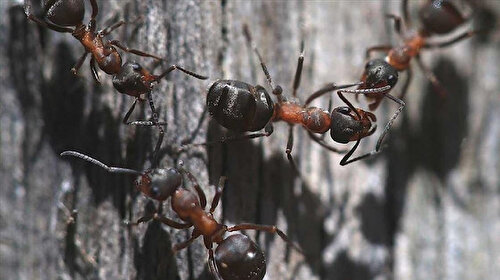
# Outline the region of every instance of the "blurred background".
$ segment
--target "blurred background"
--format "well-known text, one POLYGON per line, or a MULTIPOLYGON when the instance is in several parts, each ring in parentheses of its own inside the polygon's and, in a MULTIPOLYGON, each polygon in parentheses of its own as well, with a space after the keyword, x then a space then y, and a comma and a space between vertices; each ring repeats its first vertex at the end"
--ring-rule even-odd
MULTIPOLYGON (((423 62, 432 69, 449 94, 441 99, 415 64, 405 107, 386 140, 387 148, 375 158, 340 167, 341 156, 312 143, 304 129, 296 126, 293 155, 305 180, 298 179, 285 156, 288 126, 278 122, 271 137, 195 148, 180 154, 175 146, 198 130, 194 143, 220 138, 227 132, 207 116, 197 130, 209 85, 219 78, 234 79, 267 86, 262 70, 242 34, 242 24, 247 23, 275 81, 290 95, 301 42, 305 42, 304 70, 298 96, 301 101, 327 83, 358 82, 365 65, 364 50, 373 45, 400 43, 391 21, 383 16, 388 13, 401 15, 401 1, 221 1, 112 0, 99 2, 98 29, 121 19, 143 18, 138 23, 124 26, 108 36, 134 48, 157 54, 167 61, 154 69, 155 74, 175 63, 211 78, 203 82, 173 71, 152 90, 161 120, 169 121, 162 151, 161 166, 170 167, 181 159, 201 183, 211 202, 213 186, 222 174, 229 178, 216 217, 228 225, 246 222, 277 225, 305 251, 305 257, 288 248, 279 237, 264 233, 246 232, 264 250, 267 261, 266 279, 496 279, 500 273, 500 39, 498 27, 445 49, 422 51, 423 62)), ((95 84, 86 61, 76 77, 69 71, 83 52, 83 46, 69 34, 56 33, 26 20, 21 1, 1 0, 0 11, 0 279, 211 279, 206 263, 208 254, 201 240, 173 256, 171 246, 190 237, 190 230, 175 230, 154 222, 134 227, 124 226, 123 220, 135 220, 154 205, 134 189, 133 176, 112 174, 80 160, 59 158, 59 153, 68 149, 80 151, 111 165, 143 170, 151 166, 151 154, 158 136, 156 129, 124 126, 121 121, 134 98, 116 93, 112 86, 111 77, 100 71, 101 85, 95 84), (77 209, 79 215, 71 217, 72 209, 77 209)), ((453 33, 498 24, 500 0, 452 1, 471 19, 453 33)), ((372 151, 382 128, 398 106, 385 100, 376 112, 378 132, 362 141, 357 153, 372 151)), ((152 65, 152 60, 120 52, 124 61, 137 61, 144 65, 152 65)), ((424 1, 414 0, 409 6, 413 23, 418 23, 417 12, 424 1)), ((151 113, 145 102, 132 119, 148 119, 151 113)), ((356 107, 367 108, 367 101, 347 96, 356 107)), ((314 106, 328 108, 327 96, 314 102, 314 106)), ((400 73, 400 81, 393 94, 398 95, 406 73, 400 73)), ((164 206, 168 216, 173 217, 168 200, 164 206)), ((353 144, 344 145, 328 141, 335 146, 349 149, 353 144)), ((86 1, 86 22, 90 16, 90 4, 86 1)), ((41 11, 39 2, 33 1, 35 11, 41 11)), ((342 104, 333 94, 334 106, 342 104)), ((445 41, 450 35, 432 39, 445 41)))

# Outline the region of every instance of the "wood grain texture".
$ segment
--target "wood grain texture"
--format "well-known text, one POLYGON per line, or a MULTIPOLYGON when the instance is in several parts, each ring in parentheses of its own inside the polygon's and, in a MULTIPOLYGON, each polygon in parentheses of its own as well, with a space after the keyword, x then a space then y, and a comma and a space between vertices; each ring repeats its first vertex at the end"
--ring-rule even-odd
MULTIPOLYGON (((484 41, 475 38, 445 49, 425 52, 422 58, 434 71, 450 94, 441 101, 417 67, 406 99, 407 107, 391 132, 386 150, 375 159, 341 167, 339 163, 342 156, 328 152, 310 141, 304 130, 296 126, 293 153, 306 182, 296 177, 285 156, 288 127, 277 122, 273 135, 266 138, 193 149, 180 155, 171 149, 195 130, 204 107, 206 90, 216 78, 236 79, 268 87, 257 59, 245 41, 241 29, 247 23, 275 81, 290 95, 301 40, 305 41, 305 64, 298 96, 302 100, 328 82, 344 83, 357 81, 364 66, 364 50, 371 45, 398 42, 392 27, 383 15, 389 13, 400 14, 400 1, 126 1, 99 1, 98 26, 104 26, 121 18, 130 19, 143 15, 142 23, 126 26, 110 35, 131 47, 154 53, 167 59, 155 72, 175 63, 209 76, 209 81, 201 81, 174 72, 154 88, 153 95, 162 119, 168 122, 162 166, 173 166, 181 158, 200 181, 210 201, 219 176, 226 175, 228 179, 217 217, 229 225, 247 222, 277 225, 306 251, 305 257, 289 249, 278 237, 264 233, 247 232, 264 250, 268 262, 266 279, 492 279, 500 273, 500 177, 500 114, 499 81, 500 43, 498 30, 484 41)), ((173 256, 171 246, 189 237, 190 232, 171 229, 154 222, 134 228, 125 227, 121 221, 139 218, 153 204, 135 191, 132 176, 112 175, 78 160, 63 160, 57 155, 66 148, 81 151, 112 165, 142 170, 150 166, 150 155, 157 137, 156 129, 125 127, 120 121, 133 100, 113 90, 110 77, 101 72, 102 86, 95 85, 86 62, 77 78, 68 71, 84 50, 73 37, 43 29, 28 21, 17 1, 0 1, 0 279, 210 279, 206 264, 207 254, 201 240, 173 256), (78 211, 77 223, 69 223, 61 205, 78 211)), ((196 135, 195 143, 217 138, 227 133, 213 121, 206 119, 196 135)), ((397 106, 384 101, 377 112, 378 126, 382 127, 397 106)), ((500 10, 499 1, 484 1, 485 13, 475 18, 486 19, 488 12, 496 19, 500 10)), ((361 143, 360 151, 372 150, 377 134, 361 143)), ((127 54, 123 60, 136 60, 147 66, 150 60, 127 54)), ((151 113, 145 105, 133 118, 147 118, 151 113)), ((329 101, 324 97, 313 104, 325 108, 329 101)), ((417 1, 409 1, 414 16, 418 7, 417 1)), ((367 107, 362 99, 359 107, 367 107)))

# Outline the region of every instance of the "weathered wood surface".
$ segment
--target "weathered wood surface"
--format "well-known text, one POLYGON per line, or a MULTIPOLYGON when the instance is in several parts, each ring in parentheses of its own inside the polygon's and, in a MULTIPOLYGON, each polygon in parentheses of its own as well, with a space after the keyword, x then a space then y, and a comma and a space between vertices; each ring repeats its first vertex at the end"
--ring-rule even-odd
MULTIPOLYGON (((451 94, 442 103, 417 68, 407 98, 407 109, 391 134, 386 151, 376 159, 340 167, 341 156, 327 152, 309 140, 303 130, 296 128, 293 153, 307 182, 307 186, 294 176, 285 156, 287 126, 275 124, 275 133, 269 138, 215 146, 206 151, 201 148, 179 156, 167 150, 161 165, 172 166, 179 158, 198 177, 210 199, 219 175, 227 175, 228 180, 218 216, 226 223, 252 222, 277 225, 306 251, 305 258, 288 249, 279 238, 266 234, 247 233, 258 240, 268 259, 267 279, 491 279, 500 274, 500 167, 499 35, 484 42, 475 39, 422 55, 451 94)), ((68 72, 82 51, 81 46, 69 34, 57 34, 28 23, 17 1, 0 1, 0 279, 209 279, 206 250, 200 240, 174 257, 170 250, 172 244, 188 238, 190 232, 170 229, 153 222, 136 228, 126 228, 121 221, 138 218, 148 206, 147 200, 133 190, 133 177, 111 174, 75 160, 63 160, 57 155, 64 149, 80 150, 113 165, 141 169, 147 168, 157 133, 155 129, 124 127, 120 120, 133 100, 114 91, 109 78, 101 72, 102 86, 95 86, 86 63, 78 78, 68 72), (69 223, 60 206, 79 209, 76 224, 69 223), (86 252, 87 260, 82 257, 75 244, 86 252)), ((217 78, 231 78, 266 85, 262 71, 242 35, 241 26, 247 22, 275 80, 289 93, 297 61, 300 41, 305 40, 306 55, 299 97, 303 100, 314 90, 329 82, 351 82, 357 80, 364 66, 364 51, 368 46, 397 40, 391 26, 383 16, 387 12, 399 13, 399 1, 340 1, 324 2, 290 1, 100 1, 99 27, 118 19, 144 15, 143 23, 121 29, 110 36, 121 40, 130 46, 166 57, 169 63, 176 63, 210 76, 211 81, 203 82, 174 72, 154 88, 154 99, 161 111, 160 118, 169 122, 165 145, 178 143, 195 129, 204 105, 206 87, 217 78)), ((196 138, 196 142, 219 138, 223 132, 215 123, 205 121, 196 138)), ((379 128, 397 107, 384 101, 377 113, 379 128)), ((500 12, 499 1, 483 1, 495 16, 500 12)), ((361 151, 367 151, 375 145, 377 135, 361 145, 361 151)), ((151 61, 131 55, 124 55, 126 60, 151 61)), ((150 116, 146 107, 137 118, 150 116)), ((327 107, 326 98, 315 105, 327 107)))

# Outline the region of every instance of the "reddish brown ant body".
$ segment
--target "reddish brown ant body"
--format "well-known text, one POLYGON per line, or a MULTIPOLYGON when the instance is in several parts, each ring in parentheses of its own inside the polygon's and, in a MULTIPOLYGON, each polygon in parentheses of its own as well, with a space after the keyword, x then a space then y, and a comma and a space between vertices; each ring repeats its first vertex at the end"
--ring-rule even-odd
MULTIPOLYGON (((430 81, 441 95, 445 95, 445 91, 433 73, 423 64, 420 54, 423 49, 438 48, 446 47, 462 40, 470 37, 479 31, 469 31, 459 34, 455 37, 447 41, 441 42, 429 42, 429 38, 435 35, 442 35, 450 33, 466 21, 466 19, 456 8, 450 1, 442 0, 430 0, 419 9, 419 18, 422 26, 416 33, 410 33, 406 30, 411 27, 411 22, 409 17, 408 4, 408 0, 403 0, 402 6, 403 12, 403 19, 395 15, 388 15, 386 16, 394 20, 394 27, 396 31, 403 39, 403 43, 397 46, 385 45, 375 46, 367 49, 366 54, 367 60, 373 52, 378 51, 385 52, 386 54, 384 61, 398 71, 407 71, 407 78, 399 98, 404 98, 411 80, 412 74, 410 63, 413 58, 415 58, 419 66, 430 81)), ((370 68, 368 64, 373 63, 377 60, 371 60, 367 64, 367 68, 363 74, 361 80, 366 83, 359 87, 360 89, 371 88, 388 84, 388 75, 379 75, 379 77, 374 77, 374 72, 369 72, 370 68)), ((374 102, 369 106, 370 110, 375 110, 386 93, 390 91, 385 92, 380 92, 376 94, 368 96, 374 102)), ((389 67, 384 65, 384 68, 389 67)))
POLYGON ((76 65, 72 68, 72 72, 76 74, 89 53, 91 53, 90 67, 95 81, 99 83, 99 78, 95 63, 102 70, 113 77, 113 86, 121 93, 135 97, 135 100, 123 119, 123 123, 128 125, 157 126, 159 130, 159 136, 153 153, 154 165, 158 164, 156 159, 164 136, 164 130, 162 126, 166 122, 159 122, 158 117, 151 94, 153 84, 160 80, 173 70, 179 70, 198 79, 206 79, 208 78, 187 70, 177 65, 172 65, 160 75, 154 75, 137 63, 133 62, 127 62, 122 65, 122 59, 115 46, 123 50, 140 56, 151 57, 162 61, 160 57, 137 50, 125 47, 117 40, 108 41, 103 38, 126 22, 122 20, 100 31, 96 31, 96 17, 98 13, 98 6, 96 0, 89 0, 92 7, 92 13, 90 21, 86 27, 82 22, 85 12, 84 0, 55 0, 46 3, 44 8, 46 15, 44 21, 31 14, 31 4, 25 3, 25 11, 29 19, 40 25, 55 31, 71 33, 85 47, 85 53, 81 56, 76 65), (137 101, 144 101, 147 97, 152 113, 152 121, 127 121, 135 108, 137 101))
MULTIPOLYGON (((451 32, 466 20, 450 2, 445 0, 435 0, 429 1, 420 9, 419 16, 423 27, 416 33, 404 36, 402 29, 402 22, 409 28, 410 22, 407 0, 403 0, 402 6, 404 21, 399 17, 391 14, 387 16, 394 20, 394 26, 398 34, 404 39, 402 44, 397 46, 385 45, 370 47, 366 52, 366 58, 369 59, 372 52, 379 51, 387 53, 385 59, 372 59, 367 62, 359 85, 357 89, 344 89, 338 92, 357 94, 364 94, 369 100, 373 101, 369 106, 370 111, 376 110, 383 98, 386 97, 397 103, 399 107, 387 123, 377 142, 375 149, 371 154, 379 152, 382 146, 383 140, 395 120, 405 107, 403 99, 407 91, 412 75, 410 64, 411 59, 415 58, 425 75, 442 95, 445 91, 433 74, 423 63, 420 56, 422 49, 446 47, 474 35, 478 31, 469 31, 461 34, 448 41, 436 43, 428 42, 428 38, 435 34, 441 35, 451 32), (389 93, 398 81, 398 71, 404 71, 408 73, 399 98, 389 93)), ((331 90, 324 88, 313 94, 306 100, 306 104, 331 90)))
POLYGON ((188 240, 174 245, 173 250, 177 251, 188 247, 196 238, 203 236, 205 246, 209 252, 208 264, 211 272, 216 279, 253 279, 258 280, 263 279, 266 271, 266 264, 264 254, 257 244, 245 235, 239 233, 225 237, 225 233, 243 230, 258 230, 276 234, 298 251, 303 252, 290 241, 286 234, 275 226, 252 224, 241 224, 229 227, 216 221, 213 214, 220 200, 225 182, 225 177, 220 178, 210 209, 206 211, 207 202, 205 194, 194 176, 189 171, 182 169, 182 161, 180 164, 181 168, 158 169, 142 171, 116 167, 110 167, 95 159, 83 154, 72 151, 64 151, 60 156, 74 156, 90 162, 103 168, 109 172, 139 175, 136 184, 139 191, 151 198, 162 202, 171 197, 171 208, 183 222, 177 222, 158 213, 140 218, 135 224, 148 221, 152 219, 158 220, 164 224, 177 229, 185 229, 193 227, 192 235, 188 240), (192 183, 196 193, 182 187, 182 173, 186 174, 192 183), (217 248, 213 251, 213 243, 217 243, 217 248))
MULTIPOLYGON (((272 92, 277 98, 278 103, 274 103, 265 88, 259 85, 254 86, 237 80, 218 80, 210 88, 207 95, 207 105, 210 115, 220 124, 230 130, 238 132, 254 132, 234 137, 222 138, 221 143, 229 140, 254 138, 271 135, 273 131, 272 122, 282 121, 289 124, 289 133, 286 151, 287 157, 293 167, 298 170, 291 154, 293 146, 293 126, 300 123, 307 131, 312 140, 331 151, 337 152, 341 151, 325 143, 323 139, 314 133, 323 134, 329 131, 333 140, 340 143, 347 143, 351 141, 358 141, 353 147, 343 158, 339 164, 344 165, 373 154, 367 154, 349 161, 350 157, 356 149, 361 139, 370 135, 375 131, 376 126, 372 126, 372 122, 376 121, 375 115, 355 107, 339 92, 339 96, 348 106, 339 107, 328 111, 315 107, 309 107, 288 99, 284 96, 281 86, 274 84, 260 53, 253 44, 248 27, 244 24, 244 35, 258 57, 262 68, 272 92), (261 130, 264 127, 264 132, 255 132, 261 130)), ((303 47, 302 43, 302 50, 298 62, 293 85, 293 97, 296 98, 301 76, 304 58, 303 47)), ((354 84, 339 85, 331 84, 322 91, 334 91, 358 85, 354 84)), ((366 90, 372 92, 386 89, 366 90)), ((209 142, 201 145, 211 144, 216 142, 209 142)))
POLYGON ((104 37, 126 22, 122 20, 102 30, 96 31, 96 18, 98 14, 98 6, 96 0, 89 0, 92 8, 91 19, 87 25, 83 24, 83 20, 85 13, 85 9, 84 0, 55 0, 44 3, 45 18, 42 20, 31 13, 31 6, 26 0, 25 7, 25 13, 29 19, 42 26, 58 32, 67 33, 71 33, 83 46, 85 50, 84 54, 79 58, 76 64, 71 70, 76 76, 79 69, 85 60, 88 54, 91 53, 90 66, 94 79, 99 82, 98 73, 96 67, 96 63, 101 70, 110 75, 114 75, 120 72, 122 65, 122 60, 120 55, 115 47, 140 56, 151 57, 161 61, 160 57, 134 49, 130 49, 117 40, 106 41, 104 37))

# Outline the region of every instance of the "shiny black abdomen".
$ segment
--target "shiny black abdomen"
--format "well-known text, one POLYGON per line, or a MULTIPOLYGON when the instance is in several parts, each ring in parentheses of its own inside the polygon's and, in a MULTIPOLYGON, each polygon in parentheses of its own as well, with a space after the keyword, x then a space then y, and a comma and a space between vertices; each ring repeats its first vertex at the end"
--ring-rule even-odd
POLYGON ((218 80, 210 87, 207 97, 207 105, 210 115, 220 124, 228 129, 236 131, 257 131, 265 127, 273 115, 274 104, 266 90, 259 85, 255 86, 239 81, 233 80, 218 80))

